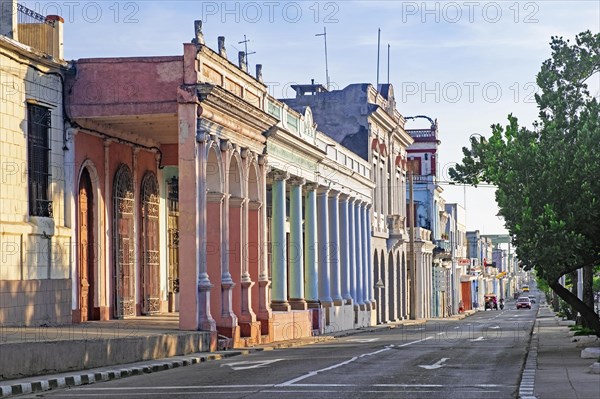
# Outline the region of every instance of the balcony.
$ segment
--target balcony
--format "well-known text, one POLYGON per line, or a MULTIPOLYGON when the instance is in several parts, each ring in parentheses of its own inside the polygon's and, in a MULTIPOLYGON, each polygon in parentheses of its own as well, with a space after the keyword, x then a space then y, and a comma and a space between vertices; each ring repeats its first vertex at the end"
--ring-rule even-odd
POLYGON ((44 57, 59 60, 64 59, 63 48, 63 25, 64 21, 59 15, 51 15, 45 16, 40 14, 13 0, 12 1, 2 1, 2 20, 0 24, 0 34, 20 43, 26 46, 34 52, 43 54, 44 57))
POLYGON ((388 229, 391 235, 400 235, 404 232, 405 228, 405 217, 401 215, 393 214, 395 215, 388 215, 387 218, 388 229))
POLYGON ((441 239, 439 240, 433 240, 435 247, 433 251, 434 253, 434 257, 436 258, 440 258, 442 259, 451 257, 451 244, 449 240, 441 239))
POLYGON ((432 175, 413 175, 413 183, 416 184, 421 184, 434 183, 434 176, 432 175))

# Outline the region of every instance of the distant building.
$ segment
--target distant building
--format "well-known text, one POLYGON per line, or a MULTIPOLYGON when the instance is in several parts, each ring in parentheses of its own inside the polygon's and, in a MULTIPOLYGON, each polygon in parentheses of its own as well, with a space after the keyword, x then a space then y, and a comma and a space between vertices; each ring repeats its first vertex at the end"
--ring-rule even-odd
MULTIPOLYGON (((366 308, 377 309, 373 314, 376 322, 381 323, 407 318, 409 312, 407 255, 406 206, 406 148, 414 141, 404 130, 404 119, 397 109, 392 85, 386 84, 376 88, 369 84, 352 84, 340 90, 327 91, 324 87, 314 83, 307 85, 293 85, 297 97, 281 100, 294 109, 301 110, 307 106, 311 108, 317 127, 336 142, 357 154, 370 165, 370 178, 375 184, 372 197, 372 205, 368 205, 369 225, 368 276, 368 292, 364 300, 366 308)), ((426 281, 418 281, 418 299, 425 297, 426 281)), ((332 145, 328 152, 335 153, 335 149, 332 145)))

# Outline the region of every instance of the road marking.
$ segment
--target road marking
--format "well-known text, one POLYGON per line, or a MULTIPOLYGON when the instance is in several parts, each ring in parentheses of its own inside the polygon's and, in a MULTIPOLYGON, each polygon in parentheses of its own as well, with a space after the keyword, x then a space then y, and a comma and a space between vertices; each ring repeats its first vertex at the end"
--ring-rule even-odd
POLYGON ((235 370, 242 370, 259 368, 264 367, 273 363, 284 360, 285 359, 272 359, 274 360, 251 361, 243 361, 232 363, 225 364, 221 364, 220 367, 224 367, 228 366, 235 370))
POLYGON ((480 337, 479 337, 475 339, 471 339, 470 341, 472 342, 476 342, 485 340, 486 339, 482 336, 480 337))
POLYGON ((347 342, 352 342, 367 343, 376 341, 380 339, 381 338, 357 338, 353 339, 348 339, 347 342))
POLYGON ((450 359, 448 358, 442 358, 442 359, 432 365, 419 365, 419 367, 429 370, 436 369, 443 367, 445 362, 450 359))
POLYGON ((325 371, 329 371, 334 369, 351 363, 362 357, 375 355, 391 349, 394 347, 404 347, 410 345, 428 340, 434 337, 428 337, 423 339, 409 342, 404 344, 395 346, 393 345, 387 346, 382 349, 373 352, 361 354, 360 356, 355 356, 350 359, 345 361, 322 369, 311 371, 306 374, 276 385, 276 387, 280 387, 289 386, 303 380, 314 376, 325 371))
POLYGON ((496 325, 497 326, 488 327, 491 329, 499 329, 500 327, 496 325))

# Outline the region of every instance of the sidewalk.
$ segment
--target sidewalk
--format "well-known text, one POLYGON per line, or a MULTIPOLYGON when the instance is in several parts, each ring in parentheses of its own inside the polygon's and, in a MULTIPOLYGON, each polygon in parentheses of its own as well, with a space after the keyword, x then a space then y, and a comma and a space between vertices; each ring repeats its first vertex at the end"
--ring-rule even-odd
MULTIPOLYGON (((568 326, 561 326, 551 309, 543 301, 539 308, 527 362, 523 376, 523 381, 521 385, 521 398, 554 399, 595 399, 600 398, 600 374, 590 374, 590 366, 599 359, 581 359, 581 352, 584 347, 578 347, 576 342, 572 341, 577 338, 570 335, 568 326), (528 390, 523 391, 528 385, 533 388, 533 396, 522 395, 528 390)), ((600 346, 599 340, 590 346, 600 346)))

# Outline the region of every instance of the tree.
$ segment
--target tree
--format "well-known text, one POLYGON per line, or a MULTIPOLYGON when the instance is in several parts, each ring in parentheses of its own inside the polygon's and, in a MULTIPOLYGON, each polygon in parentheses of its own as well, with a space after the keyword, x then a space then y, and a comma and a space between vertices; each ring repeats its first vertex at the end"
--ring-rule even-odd
POLYGON ((517 249, 517 254, 527 269, 535 268, 537 274, 565 301, 581 314, 585 324, 600 336, 600 320, 592 307, 582 301, 559 283, 560 277, 584 267, 588 273, 600 263, 600 144, 600 108, 598 100, 589 93, 588 82, 598 82, 600 71, 600 35, 587 31, 578 35, 574 46, 560 37, 551 37, 552 57, 543 63, 537 78, 539 93, 535 96, 539 111, 539 119, 531 129, 519 126, 517 118, 509 114, 507 126, 491 125, 491 136, 487 139, 482 136, 470 139, 470 148, 463 148, 464 159, 449 172, 454 181, 476 186, 482 182, 494 184, 497 188, 495 195, 498 206, 517 249))

